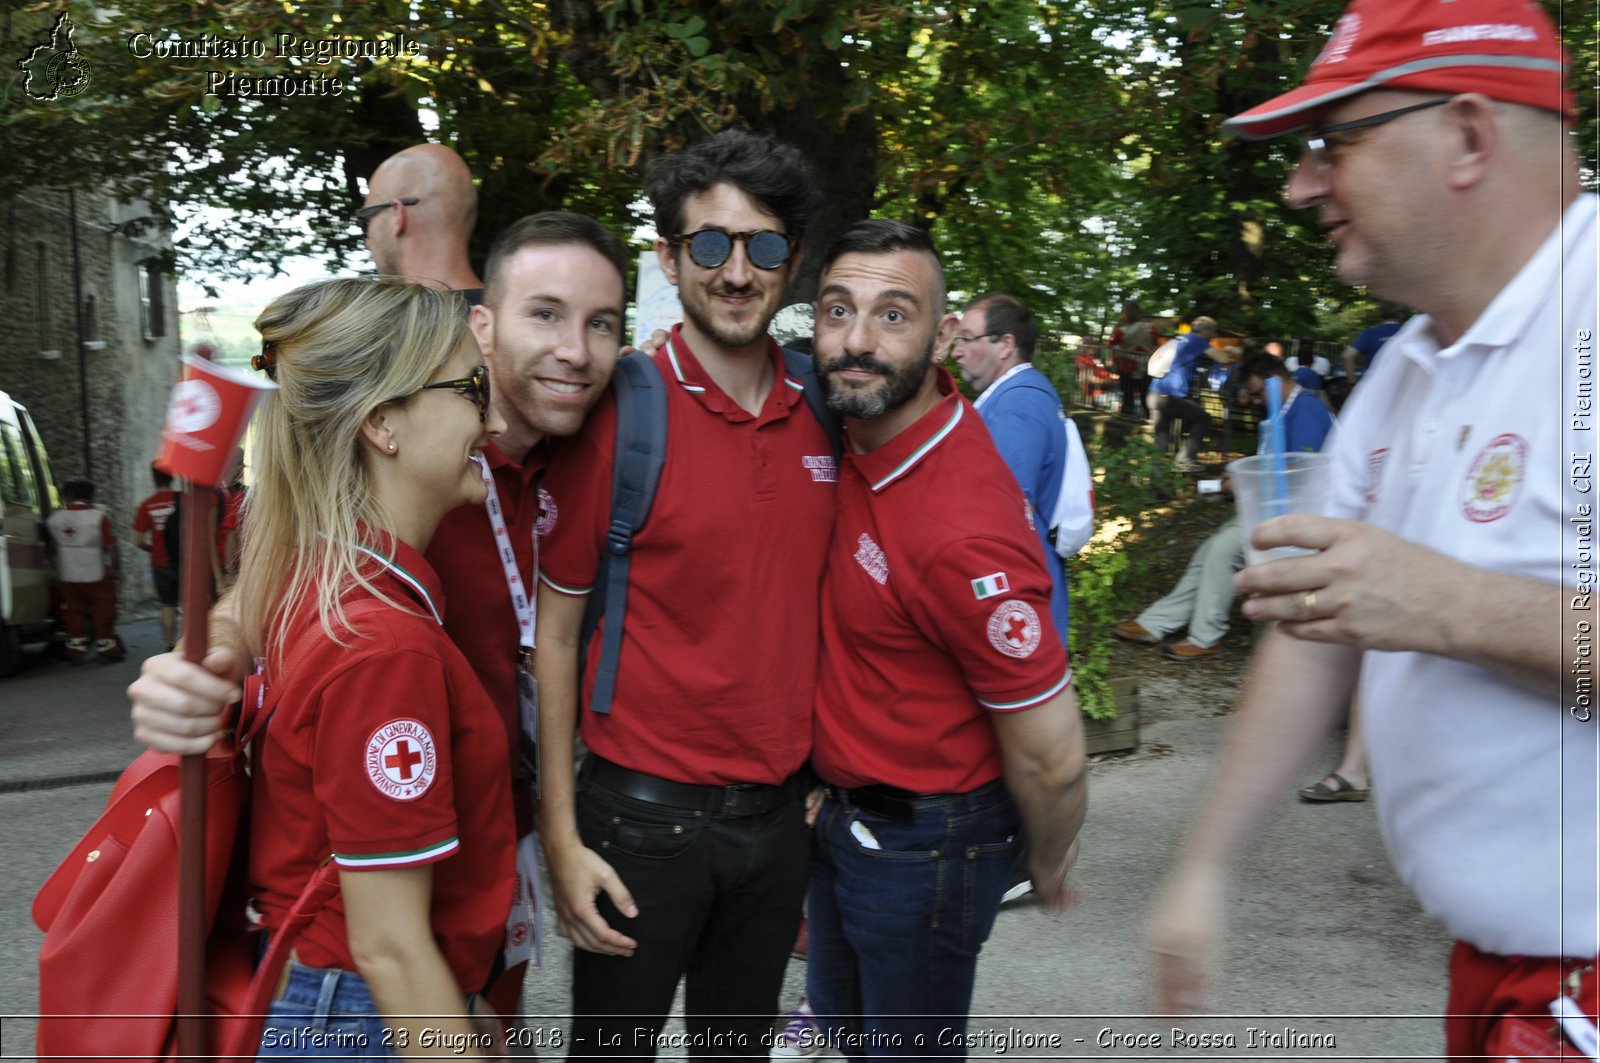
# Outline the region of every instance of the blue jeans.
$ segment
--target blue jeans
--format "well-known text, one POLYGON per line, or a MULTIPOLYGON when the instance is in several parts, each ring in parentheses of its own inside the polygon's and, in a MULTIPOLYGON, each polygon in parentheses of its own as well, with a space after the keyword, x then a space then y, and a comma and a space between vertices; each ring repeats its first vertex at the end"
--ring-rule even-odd
POLYGON ((818 1022, 831 1043, 852 1060, 873 1056, 965 1056, 962 1040, 970 1010, 977 958, 992 928, 1021 843, 1019 815, 1002 781, 998 780, 965 794, 936 795, 913 800, 913 819, 899 820, 828 799, 817 822, 808 901, 809 929, 808 996, 818 1022))
POLYGON ((356 972, 338 969, 320 969, 291 964, 286 990, 270 1006, 257 1059, 391 1059, 398 1055, 390 1025, 381 1015, 363 978, 356 972))
POLYGON ((779 806, 757 816, 709 814, 635 799, 591 781, 580 785, 576 820, 584 843, 609 862, 637 901, 639 916, 625 919, 602 892, 596 903, 607 923, 639 942, 634 956, 618 957, 574 949, 571 1057, 601 1056, 647 1060, 657 1056, 656 1036, 663 1027, 679 980, 685 980, 684 1019, 689 1045, 668 1045, 668 1056, 766 1060, 785 967, 799 928, 811 838, 804 822, 803 795, 799 792, 779 806))

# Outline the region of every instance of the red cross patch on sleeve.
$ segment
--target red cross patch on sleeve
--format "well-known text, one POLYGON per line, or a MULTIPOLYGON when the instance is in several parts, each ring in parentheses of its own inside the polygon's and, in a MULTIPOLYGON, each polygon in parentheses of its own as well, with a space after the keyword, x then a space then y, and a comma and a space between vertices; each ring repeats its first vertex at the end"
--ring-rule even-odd
POLYGON ((1033 607, 1026 602, 1015 599, 1008 599, 1000 604, 990 616, 987 626, 988 639, 993 647, 1004 655, 1018 659, 1030 656, 1042 641, 1039 616, 1033 607))
POLYGON ((438 765, 435 743, 427 727, 414 719, 396 719, 375 730, 367 743, 364 757, 366 772, 374 787, 385 796, 397 801, 409 801, 421 797, 429 788, 437 775, 438 765))

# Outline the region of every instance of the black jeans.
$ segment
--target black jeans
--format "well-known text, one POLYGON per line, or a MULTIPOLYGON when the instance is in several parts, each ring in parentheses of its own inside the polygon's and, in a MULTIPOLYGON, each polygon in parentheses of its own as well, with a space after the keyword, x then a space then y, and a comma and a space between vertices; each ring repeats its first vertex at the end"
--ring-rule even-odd
POLYGON ((1197 401, 1152 391, 1148 396, 1153 426, 1154 441, 1157 447, 1164 451, 1170 446, 1172 420, 1181 420, 1185 427, 1185 438, 1181 458, 1193 462, 1196 458, 1203 440, 1214 422, 1197 401))
POLYGON ((572 1039, 569 1056, 651 1059, 662 1046, 673 1056, 767 1059, 785 967, 799 928, 810 857, 811 831, 805 826, 803 795, 758 816, 720 816, 640 801, 588 781, 578 795, 577 821, 583 842, 611 864, 631 892, 641 914, 625 919, 602 893, 597 902, 602 916, 615 928, 639 942, 632 958, 574 950, 572 1039), (685 978, 685 1043, 657 1041, 680 978, 685 978))

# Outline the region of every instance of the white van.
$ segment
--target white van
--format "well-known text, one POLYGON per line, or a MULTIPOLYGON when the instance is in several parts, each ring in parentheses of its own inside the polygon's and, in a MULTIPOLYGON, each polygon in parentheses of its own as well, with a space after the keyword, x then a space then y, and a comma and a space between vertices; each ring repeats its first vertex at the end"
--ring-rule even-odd
POLYGON ((26 408, 12 401, 6 393, 0 390, 0 646, 0 676, 11 675, 21 666, 23 644, 48 641, 54 630, 51 593, 52 571, 47 548, 48 536, 45 520, 61 502, 44 447, 26 408))

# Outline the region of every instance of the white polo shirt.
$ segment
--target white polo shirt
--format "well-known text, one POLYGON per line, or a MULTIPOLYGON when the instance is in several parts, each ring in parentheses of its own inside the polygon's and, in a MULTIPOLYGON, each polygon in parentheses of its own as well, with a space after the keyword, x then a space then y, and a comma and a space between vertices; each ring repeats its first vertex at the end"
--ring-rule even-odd
MULTIPOLYGON (((1564 585, 1569 597, 1593 577, 1594 539, 1574 521, 1597 499, 1573 455, 1594 455, 1600 419, 1579 401, 1596 397, 1596 196, 1583 195, 1567 210, 1560 225, 1457 343, 1441 350, 1428 332, 1429 318, 1417 315, 1385 346, 1385 355, 1345 408, 1334 450, 1334 515, 1370 521, 1470 565, 1564 585)), ((1597 951, 1596 807, 1600 797, 1600 711, 1584 723, 1562 701, 1470 664, 1418 653, 1371 651, 1363 657, 1361 696, 1381 825, 1397 870, 1428 912, 1455 937, 1498 955, 1595 957, 1597 951)), ((1567 642, 1581 614, 1553 607, 1542 637, 1567 642)), ((1485 601, 1478 620, 1494 623, 1494 602, 1485 601)))

